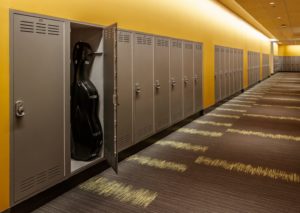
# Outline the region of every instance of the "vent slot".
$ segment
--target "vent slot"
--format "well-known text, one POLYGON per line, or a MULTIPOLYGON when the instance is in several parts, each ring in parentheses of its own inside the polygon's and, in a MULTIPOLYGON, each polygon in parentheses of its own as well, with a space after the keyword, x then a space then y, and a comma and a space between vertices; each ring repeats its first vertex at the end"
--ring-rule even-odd
POLYGON ((196 44, 195 47, 197 49, 201 49, 201 44, 196 44))
POLYGON ((193 47, 194 46, 190 43, 185 43, 185 49, 192 49, 193 47))
POLYGON ((21 192, 25 192, 32 189, 33 188, 35 184, 35 180, 34 176, 32 177, 30 177, 22 181, 21 180, 20 189, 21 192))
POLYGON ((48 34, 51 35, 59 35, 60 33, 59 26, 58 25, 48 24, 48 34))
POLYGON ((172 45, 171 43, 172 47, 174 47, 181 48, 182 46, 182 42, 180 41, 172 41, 172 45))
POLYGON ((36 183, 37 185, 45 183, 47 180, 47 172, 45 171, 43 172, 42 172, 36 175, 36 183))
POLYGON ((169 41, 166 39, 157 39, 156 41, 156 45, 159 47, 169 47, 169 41))
POLYGON ((119 42, 126 43, 130 43, 130 35, 126 33, 119 33, 119 42))
POLYGON ((136 43, 140 45, 152 45, 152 38, 151 36, 143 35, 137 35, 136 38, 136 43))
POLYGON ((61 173, 60 168, 59 166, 55 166, 55 167, 49 169, 48 172, 48 179, 50 182, 52 178, 53 179, 57 177, 58 175, 59 177, 61 173))
POLYGON ((26 21, 20 21, 20 32, 34 33, 34 22, 26 21))
POLYGON ((46 24, 42 23, 36 23, 36 27, 35 25, 36 28, 35 29, 36 33, 42 34, 46 34, 46 24))

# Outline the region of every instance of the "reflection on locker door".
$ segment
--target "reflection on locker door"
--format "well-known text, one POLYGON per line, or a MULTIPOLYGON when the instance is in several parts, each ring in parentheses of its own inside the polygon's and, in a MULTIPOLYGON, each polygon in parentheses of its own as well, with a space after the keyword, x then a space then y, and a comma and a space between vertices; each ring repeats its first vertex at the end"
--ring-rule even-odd
POLYGON ((202 108, 202 44, 198 43, 194 43, 194 101, 195 107, 194 111, 196 112, 199 112, 202 108))
POLYGON ((169 102, 169 96, 170 92, 169 87, 169 39, 166 38, 156 37, 155 40, 154 66, 154 82, 155 104, 155 131, 157 132, 169 126, 170 122, 170 115, 169 111, 170 107, 169 102))
POLYGON ((184 42, 183 53, 183 80, 184 100, 184 117, 187 117, 193 114, 194 99, 194 95, 193 94, 194 90, 193 85, 194 85, 193 78, 193 43, 189 42, 184 42))
POLYGON ((14 187, 13 196, 13 201, 17 202, 26 198, 53 185, 62 179, 64 175, 64 109, 65 101, 64 97, 65 89, 64 49, 65 45, 64 40, 64 22, 14 14, 13 19, 13 95, 14 109, 12 109, 13 114, 13 161, 12 165, 13 175, 12 179, 14 187))
POLYGON ((226 55, 225 47, 221 47, 221 55, 220 53, 221 61, 220 68, 221 80, 220 78, 221 86, 221 99, 223 100, 226 96, 226 78, 225 74, 226 70, 226 60, 225 53, 226 55))
POLYGON ((171 98, 171 123, 173 124, 183 119, 183 100, 182 79, 182 41, 176 40, 171 40, 170 53, 170 76, 171 98))
POLYGON ((126 148, 132 145, 133 141, 132 132, 132 107, 133 102, 132 97, 132 33, 124 31, 118 31, 118 42, 117 46, 118 50, 118 62, 117 60, 118 66, 118 104, 119 102, 118 111, 118 121, 117 132, 118 150, 121 151, 126 148))
POLYGON ((153 110, 154 97, 153 90, 153 36, 148 35, 139 33, 135 33, 134 36, 133 62, 133 82, 135 102, 134 109, 135 112, 134 117, 134 132, 135 142, 138 142, 144 139, 153 134, 154 130, 153 119, 154 115, 153 110))
POLYGON ((219 46, 215 46, 215 58, 214 56, 215 62, 215 74, 214 72, 215 80, 215 102, 221 101, 220 100, 220 48, 219 46))

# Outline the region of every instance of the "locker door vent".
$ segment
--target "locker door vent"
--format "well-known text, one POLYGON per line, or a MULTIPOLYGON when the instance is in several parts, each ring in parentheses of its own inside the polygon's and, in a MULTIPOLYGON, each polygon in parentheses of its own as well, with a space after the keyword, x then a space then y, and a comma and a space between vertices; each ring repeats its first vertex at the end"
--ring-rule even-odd
POLYGON ((59 26, 58 25, 48 24, 48 34, 51 35, 59 35, 60 33, 59 26))
POLYGON ((160 47, 169 47, 169 41, 165 39, 157 39, 156 41, 156 45, 160 47))
POLYGON ((33 33, 34 33, 34 22, 30 21, 20 21, 20 27, 19 25, 20 29, 20 32, 33 33))
POLYGON ((36 33, 41 34, 46 34, 46 24, 44 23, 36 23, 35 28, 36 26, 35 30, 36 28, 36 33))
POLYGON ((201 50, 201 44, 197 44, 196 43, 195 48, 199 50, 200 48, 201 50))
POLYGON ((130 43, 130 36, 131 35, 120 32, 119 35, 119 42, 126 43, 130 43))
POLYGON ((20 192, 25 192, 32 189, 35 185, 35 177, 33 176, 31 177, 30 177, 22 181, 21 180, 20 187, 20 192))
POLYGON ((47 172, 45 171, 43 172, 42 172, 36 175, 36 183, 37 185, 45 183, 47 180, 47 172))
POLYGON ((151 36, 143 35, 137 35, 136 39, 136 43, 140 45, 152 45, 152 40, 151 36))
POLYGON ((182 42, 180 41, 172 41, 172 47, 174 47, 181 48, 182 46, 182 42))
POLYGON ((185 49, 192 49, 193 47, 194 46, 190 43, 185 43, 185 49))
POLYGON ((61 171, 60 166, 56 166, 54 167, 49 169, 48 172, 48 181, 52 181, 51 180, 56 178, 56 177, 61 175, 61 171))

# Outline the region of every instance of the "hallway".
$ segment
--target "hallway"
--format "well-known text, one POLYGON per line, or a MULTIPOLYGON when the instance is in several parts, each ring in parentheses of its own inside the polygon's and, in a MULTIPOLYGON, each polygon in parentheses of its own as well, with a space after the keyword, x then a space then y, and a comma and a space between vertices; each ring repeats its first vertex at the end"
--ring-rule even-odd
POLYGON ((299 212, 300 174, 300 73, 279 73, 262 82, 203 116, 193 121, 145 149, 119 163, 119 175, 109 169, 59 197, 34 212, 38 213, 56 213, 61 212, 80 213, 105 212, 109 213, 118 212, 170 212, 174 213, 195 212, 299 212))

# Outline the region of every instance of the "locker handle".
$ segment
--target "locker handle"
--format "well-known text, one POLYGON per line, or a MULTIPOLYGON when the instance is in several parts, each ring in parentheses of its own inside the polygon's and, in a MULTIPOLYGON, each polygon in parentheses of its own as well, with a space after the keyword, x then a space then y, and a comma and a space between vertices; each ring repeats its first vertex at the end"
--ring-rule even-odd
POLYGON ((195 83, 199 82, 198 81, 198 76, 196 75, 195 74, 194 79, 195 83))
POLYGON ((17 101, 16 101, 15 105, 16 115, 17 117, 21 117, 25 116, 24 101, 20 100, 19 100, 17 101))
POLYGON ((159 80, 156 80, 155 85, 155 87, 157 90, 160 89, 160 85, 159 80))
POLYGON ((176 86, 176 82, 174 78, 172 78, 171 81, 171 86, 174 87, 176 86))
POLYGON ((184 83, 187 85, 189 81, 187 77, 185 75, 184 79, 184 83))
POLYGON ((141 88, 138 82, 137 84, 136 82, 135 87, 135 91, 137 95, 141 93, 141 88))

